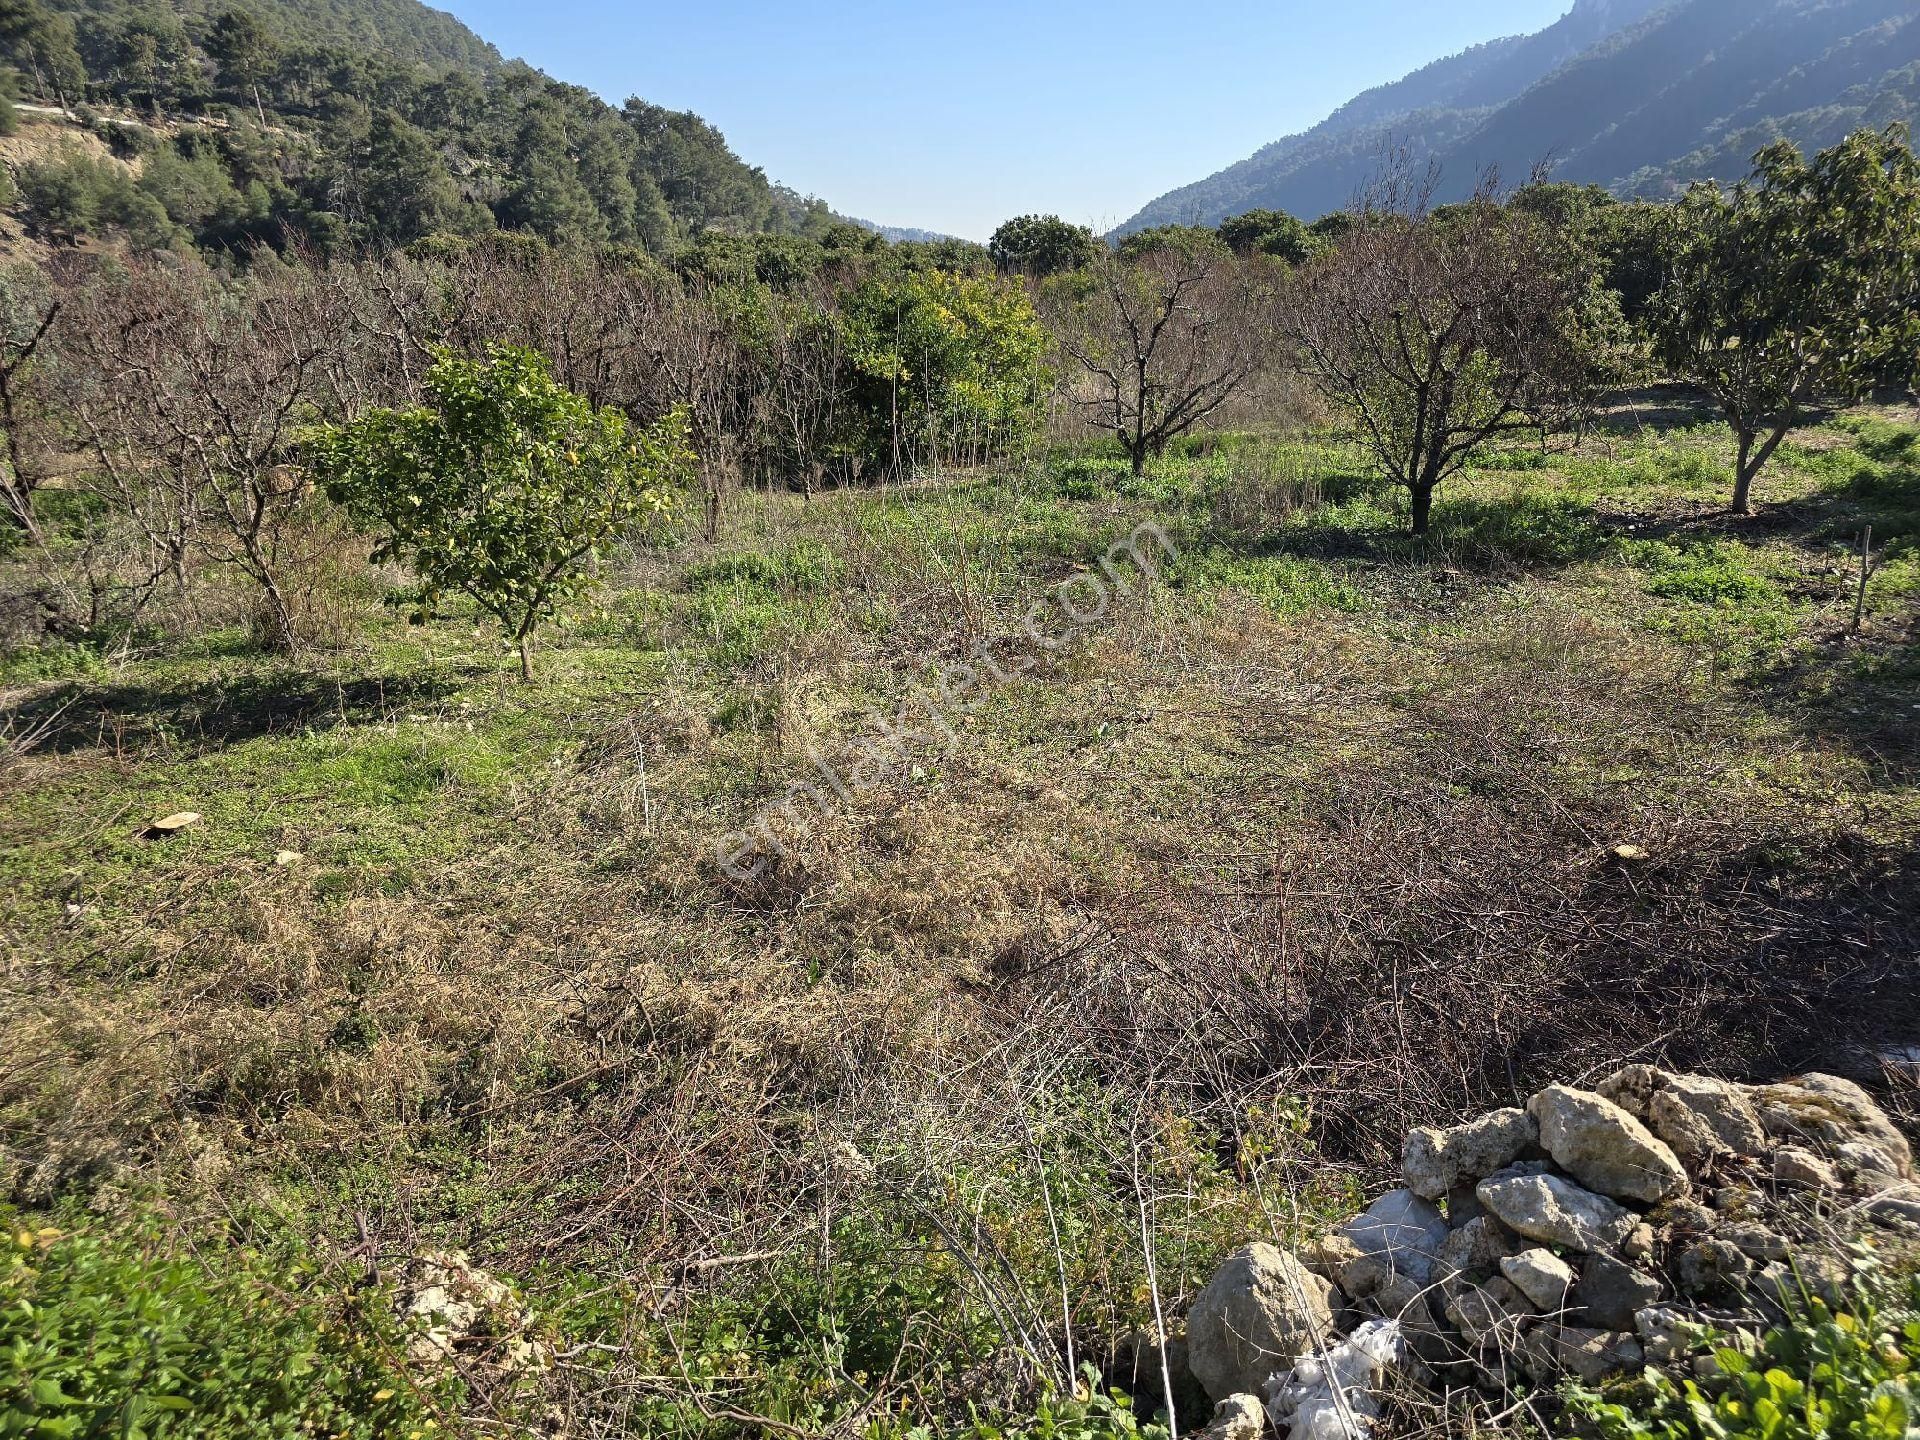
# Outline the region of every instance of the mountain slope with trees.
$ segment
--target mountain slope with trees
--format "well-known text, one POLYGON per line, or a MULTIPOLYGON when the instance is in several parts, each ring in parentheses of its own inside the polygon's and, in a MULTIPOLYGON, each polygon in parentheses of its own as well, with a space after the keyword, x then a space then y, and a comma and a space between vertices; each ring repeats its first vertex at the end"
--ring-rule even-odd
POLYGON ((1699 0, 1581 0, 1562 20, 1538 34, 1495 41, 1442 61, 1354 100, 1313 129, 1270 145, 1246 161, 1157 199, 1120 227, 1118 234, 1167 223, 1215 223, 1251 208, 1281 209, 1310 218, 1345 206, 1393 148, 1442 167, 1442 198, 1462 198, 1489 167, 1517 180, 1548 162, 1556 179, 1596 184, 1639 197, 1671 196, 1696 178, 1736 179, 1758 148, 1782 136, 1810 149, 1829 145, 1854 129, 1912 119, 1920 110, 1920 15, 1903 0, 1699 0))
POLYGON ((192 243, 208 249, 297 244, 325 253, 359 245, 403 245, 435 235, 470 241, 497 229, 667 253, 708 231, 819 233, 834 223, 825 205, 784 190, 738 157, 704 119, 631 99, 621 108, 500 54, 454 18, 409 0, 273 0, 242 6, 207 0, 174 10, 107 0, 15 0, 0 17, 0 57, 22 98, 56 108, 112 146, 114 161, 64 143, 14 173, 28 228, 56 241, 115 232, 142 249, 192 243))

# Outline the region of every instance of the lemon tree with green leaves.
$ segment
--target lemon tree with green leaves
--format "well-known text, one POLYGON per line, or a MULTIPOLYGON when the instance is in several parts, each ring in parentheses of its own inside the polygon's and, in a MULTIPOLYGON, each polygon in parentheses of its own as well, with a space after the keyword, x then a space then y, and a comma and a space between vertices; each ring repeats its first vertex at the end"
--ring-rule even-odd
POLYGON ((464 593, 503 626, 519 651, 522 679, 532 679, 531 644, 535 629, 592 590, 594 564, 617 537, 667 520, 675 491, 693 463, 685 416, 677 410, 646 427, 633 427, 617 409, 598 407, 556 382, 547 358, 530 349, 494 344, 479 360, 442 353, 424 380, 429 404, 409 411, 383 409, 307 436, 304 455, 328 494, 360 522, 386 531, 372 559, 401 561, 420 577, 411 597, 422 614, 432 613, 452 593, 464 593))
POLYGON ((1732 511, 1748 514, 1755 479, 1811 404, 1857 400, 1879 379, 1912 377, 1920 366, 1920 165, 1901 126, 1881 132, 1862 130, 1809 161, 1787 140, 1759 152, 1752 177, 1727 193, 1709 182, 1697 186, 1667 215, 1666 281, 1652 303, 1651 324, 1657 357, 1671 373, 1705 389, 1736 434, 1737 454, 1732 511))

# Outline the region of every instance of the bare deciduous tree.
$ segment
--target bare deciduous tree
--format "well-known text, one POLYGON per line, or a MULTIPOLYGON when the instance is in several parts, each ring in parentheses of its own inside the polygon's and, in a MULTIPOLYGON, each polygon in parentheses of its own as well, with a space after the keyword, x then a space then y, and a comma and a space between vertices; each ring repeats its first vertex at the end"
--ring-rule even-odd
POLYGON ((328 272, 264 265, 243 283, 227 285, 205 272, 154 262, 96 278, 73 293, 61 339, 70 410, 96 464, 96 482, 146 539, 152 582, 170 575, 184 591, 195 553, 239 569, 259 590, 266 638, 288 652, 300 645, 294 602, 282 582, 287 518, 304 498, 304 483, 287 462, 293 435, 304 423, 334 410, 337 351, 347 335, 344 292, 328 272))
POLYGON ((1435 490, 1484 444, 1507 432, 1543 427, 1563 403, 1580 394, 1587 355, 1577 333, 1575 305, 1583 287, 1569 249, 1534 218, 1501 206, 1485 192, 1469 204, 1429 216, 1423 202, 1368 212, 1332 252, 1297 271, 1280 305, 1281 327, 1306 378, 1345 416, 1356 438, 1386 475, 1411 493, 1413 532, 1428 530, 1435 490))
POLYGON ((1047 314, 1060 346, 1079 373, 1071 397, 1092 427, 1114 436, 1126 450, 1136 476, 1176 438, 1210 416, 1258 373, 1267 348, 1260 330, 1263 267, 1192 237, 1178 237, 1130 256, 1103 251, 1086 270, 1056 280, 1047 290, 1047 314))
POLYGON ((0 497, 7 518, 29 537, 38 538, 39 533, 31 498, 41 478, 30 431, 41 418, 42 407, 34 360, 60 312, 60 302, 43 270, 27 264, 13 269, 0 279, 0 432, 4 432, 4 468, 0 470, 0 497))

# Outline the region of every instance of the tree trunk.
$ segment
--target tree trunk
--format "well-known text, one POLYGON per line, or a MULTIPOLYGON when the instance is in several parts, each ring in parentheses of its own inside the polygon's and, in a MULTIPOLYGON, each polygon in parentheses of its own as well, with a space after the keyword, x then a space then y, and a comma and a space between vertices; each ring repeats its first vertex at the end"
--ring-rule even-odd
POLYGON ((522 683, 530 683, 533 677, 530 654, 531 636, 529 627, 523 627, 516 637, 522 683))
POLYGON ((1743 431, 1739 433, 1735 485, 1730 508, 1734 514, 1746 515, 1751 513, 1751 489, 1758 467, 1753 462, 1753 452, 1756 436, 1753 432, 1743 431))
POLYGON ((1430 527, 1435 484, 1424 483, 1411 487, 1412 507, 1412 533, 1417 536, 1427 534, 1430 527))

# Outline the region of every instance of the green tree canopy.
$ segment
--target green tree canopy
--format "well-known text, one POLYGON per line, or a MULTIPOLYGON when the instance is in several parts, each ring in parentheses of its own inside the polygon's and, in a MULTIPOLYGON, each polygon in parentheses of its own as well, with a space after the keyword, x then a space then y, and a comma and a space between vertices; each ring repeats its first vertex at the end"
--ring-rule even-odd
POLYGON ((1760 151, 1752 177, 1727 193, 1712 185, 1696 186, 1667 219, 1667 280, 1653 303, 1652 328, 1658 357, 1672 373, 1705 388, 1737 435, 1738 451, 1732 510, 1748 513, 1753 481, 1812 401, 1853 399, 1890 367, 1913 375, 1920 350, 1920 165, 1898 127, 1882 132, 1860 131, 1809 162, 1788 142, 1760 151))
POLYGON ((1091 231, 1051 215, 1025 215, 1004 222, 989 239, 988 250, 993 262, 1002 272, 1040 278, 1086 266, 1096 254, 1099 244, 1091 231))
POLYGON ((591 566, 613 538, 634 526, 658 522, 669 513, 673 491, 692 462, 684 416, 678 412, 636 431, 616 409, 598 408, 556 382, 546 357, 526 348, 490 346, 483 360, 442 353, 425 380, 429 405, 408 411, 378 410, 352 423, 315 432, 304 446, 308 462, 329 493, 358 520, 385 530, 373 559, 403 561, 421 578, 415 598, 425 613, 453 592, 463 592, 502 624, 518 648, 523 678, 531 678, 530 641, 536 626, 591 590, 591 566))

